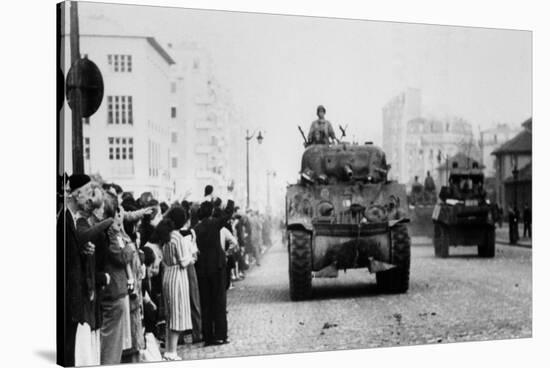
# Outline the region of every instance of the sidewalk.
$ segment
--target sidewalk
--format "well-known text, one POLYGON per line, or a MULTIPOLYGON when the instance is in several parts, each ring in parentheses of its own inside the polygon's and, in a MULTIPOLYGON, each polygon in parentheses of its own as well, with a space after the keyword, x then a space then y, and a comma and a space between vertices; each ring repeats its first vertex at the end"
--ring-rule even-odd
POLYGON ((506 245, 517 246, 529 248, 532 248, 532 238, 523 238, 523 226, 524 225, 520 224, 519 229, 519 234, 520 236, 517 244, 509 244, 509 229, 507 224, 504 222, 502 228, 499 228, 497 224, 496 228, 496 232, 495 237, 496 243, 506 245))

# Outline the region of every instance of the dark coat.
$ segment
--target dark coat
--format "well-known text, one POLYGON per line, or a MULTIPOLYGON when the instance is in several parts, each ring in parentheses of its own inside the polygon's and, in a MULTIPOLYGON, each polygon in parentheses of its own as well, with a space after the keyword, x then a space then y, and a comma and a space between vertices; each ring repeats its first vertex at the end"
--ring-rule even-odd
POLYGON ((196 236, 197 247, 199 251, 199 255, 195 266, 196 272, 198 276, 209 274, 225 269, 226 265, 226 256, 220 245, 220 231, 223 226, 223 220, 210 217, 199 222, 194 228, 196 236))
POLYGON ((101 262, 97 262, 97 254, 100 253, 108 247, 108 240, 106 236, 106 228, 112 224, 113 220, 109 219, 98 223, 92 227, 87 219, 79 218, 77 221, 77 232, 78 236, 89 239, 96 247, 96 252, 92 255, 81 255, 84 281, 84 286, 83 290, 85 297, 83 303, 83 320, 89 324, 92 330, 95 330, 101 326, 101 315, 100 306, 101 288, 106 286, 106 277, 104 272, 102 272, 103 266, 101 262))
POLYGON ((103 294, 103 299, 107 301, 112 301, 128 295, 128 288, 127 284, 128 280, 126 272, 126 266, 132 259, 134 252, 133 246, 126 246, 121 249, 117 240, 117 236, 124 236, 111 228, 110 228, 107 231, 107 249, 100 249, 98 256, 98 262, 100 262, 103 267, 101 271, 109 274, 111 279, 109 284, 105 288, 103 294))
POLYGON ((83 314, 84 286, 84 277, 81 256, 84 244, 78 236, 76 230, 73 218, 69 210, 65 209, 60 215, 57 220, 58 248, 58 254, 62 254, 63 263, 57 267, 63 267, 63 278, 58 285, 58 292, 64 295, 63 302, 65 318, 69 321, 80 323, 84 320, 83 314))

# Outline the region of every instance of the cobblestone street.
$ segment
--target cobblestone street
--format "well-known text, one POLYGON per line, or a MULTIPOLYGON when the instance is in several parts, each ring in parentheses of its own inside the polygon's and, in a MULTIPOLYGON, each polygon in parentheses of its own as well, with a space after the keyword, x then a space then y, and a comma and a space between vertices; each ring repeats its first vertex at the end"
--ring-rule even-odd
POLYGON ((477 258, 475 247, 451 248, 449 259, 435 259, 432 244, 421 238, 413 238, 410 290, 403 295, 381 295, 377 293, 374 275, 370 275, 367 270, 340 271, 338 279, 314 279, 314 300, 302 302, 290 302, 288 291, 287 252, 279 242, 264 255, 262 266, 251 270, 244 281, 235 283, 235 288, 228 292, 229 345, 204 347, 199 344, 180 346, 179 353, 186 359, 192 359, 374 347, 481 340, 532 337, 532 302, 531 249, 498 245, 494 259, 477 258))

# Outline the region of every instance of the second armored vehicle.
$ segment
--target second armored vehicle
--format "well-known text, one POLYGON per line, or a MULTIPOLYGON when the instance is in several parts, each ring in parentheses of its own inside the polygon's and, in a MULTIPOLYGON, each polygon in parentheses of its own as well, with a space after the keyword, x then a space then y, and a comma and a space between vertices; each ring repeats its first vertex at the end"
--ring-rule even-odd
POLYGON ((449 246, 477 246, 478 255, 482 257, 495 257, 495 225, 492 213, 492 208, 483 189, 484 176, 482 171, 475 162, 472 168, 459 169, 454 163, 449 176, 449 185, 442 187, 439 196, 439 200, 434 209, 432 217, 434 225, 434 244, 435 256, 444 258, 449 256, 449 246))

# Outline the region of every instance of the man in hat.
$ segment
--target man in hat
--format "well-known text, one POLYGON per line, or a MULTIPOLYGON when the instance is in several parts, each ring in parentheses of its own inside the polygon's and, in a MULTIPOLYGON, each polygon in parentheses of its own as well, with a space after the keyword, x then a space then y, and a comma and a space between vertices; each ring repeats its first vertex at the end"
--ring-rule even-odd
POLYGON ((330 122, 325 119, 326 110, 324 106, 321 105, 317 107, 317 113, 318 119, 312 122, 308 136, 308 140, 307 145, 318 144, 329 144, 337 141, 334 131, 330 122))
POLYGON ((95 246, 90 241, 98 233, 106 229, 111 223, 103 223, 82 233, 77 233, 76 223, 81 213, 88 213, 92 211, 94 190, 89 176, 82 174, 74 174, 68 178, 68 192, 65 198, 65 207, 58 217, 57 222, 57 263, 62 266, 58 268, 57 278, 58 282, 57 294, 58 304, 64 306, 57 309, 58 329, 58 364, 66 366, 75 366, 75 341, 78 324, 85 322, 85 313, 84 309, 85 299, 91 297, 90 292, 83 265, 84 258, 94 254, 95 246))

